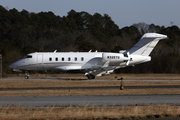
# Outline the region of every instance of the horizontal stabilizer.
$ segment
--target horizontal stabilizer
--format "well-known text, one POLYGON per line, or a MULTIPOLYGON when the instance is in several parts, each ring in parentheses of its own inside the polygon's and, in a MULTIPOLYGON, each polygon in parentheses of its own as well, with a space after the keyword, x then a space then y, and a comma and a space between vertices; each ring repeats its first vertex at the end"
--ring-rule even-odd
POLYGON ((167 38, 167 36, 165 35, 154 33, 148 33, 144 34, 140 40, 131 48, 128 50, 126 51, 129 52, 131 54, 135 55, 139 55, 148 56, 152 51, 159 41, 159 40, 167 38))

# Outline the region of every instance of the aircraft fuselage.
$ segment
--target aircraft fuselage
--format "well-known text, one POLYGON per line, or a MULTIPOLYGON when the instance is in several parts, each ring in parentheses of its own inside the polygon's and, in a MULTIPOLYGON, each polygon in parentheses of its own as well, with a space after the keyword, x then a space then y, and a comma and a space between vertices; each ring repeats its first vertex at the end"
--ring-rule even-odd
POLYGON ((90 79, 94 79, 96 75, 97 76, 103 76, 103 75, 112 73, 115 69, 121 68, 129 66, 134 66, 134 65, 150 61, 151 59, 150 54, 156 45, 159 41, 160 40, 165 39, 168 37, 165 35, 154 33, 145 33, 141 38, 133 47, 128 50, 122 51, 118 53, 98 52, 90 52, 92 51, 86 52, 55 52, 57 51, 51 52, 37 52, 28 54, 21 59, 11 64, 9 67, 13 68, 14 71, 20 71, 25 70, 26 74, 26 79, 28 79, 28 75, 27 71, 30 70, 51 70, 72 71, 81 71, 85 72, 85 75, 90 79))
MULTIPOLYGON (((121 53, 114 53, 94 52, 57 52, 55 53, 51 52, 47 53, 43 52, 35 52, 37 53, 32 53, 25 56, 21 59, 11 64, 10 67, 15 69, 24 70, 60 70, 64 71, 75 70, 81 70, 94 69, 102 67, 105 63, 107 61, 109 61, 108 66, 109 67, 110 67, 114 66, 119 68, 123 67, 129 58, 123 54, 121 53)), ((139 63, 150 61, 150 56, 146 57, 148 56, 143 57, 141 56, 130 56, 134 58, 132 59, 134 60, 130 61, 130 65, 138 62, 139 63)))

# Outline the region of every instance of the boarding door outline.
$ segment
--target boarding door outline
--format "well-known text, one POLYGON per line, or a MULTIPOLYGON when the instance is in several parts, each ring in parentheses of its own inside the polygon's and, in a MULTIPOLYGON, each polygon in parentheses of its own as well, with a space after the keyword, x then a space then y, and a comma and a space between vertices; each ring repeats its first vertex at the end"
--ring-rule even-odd
POLYGON ((37 67, 38 69, 42 69, 43 67, 43 55, 42 54, 38 54, 37 57, 37 67))

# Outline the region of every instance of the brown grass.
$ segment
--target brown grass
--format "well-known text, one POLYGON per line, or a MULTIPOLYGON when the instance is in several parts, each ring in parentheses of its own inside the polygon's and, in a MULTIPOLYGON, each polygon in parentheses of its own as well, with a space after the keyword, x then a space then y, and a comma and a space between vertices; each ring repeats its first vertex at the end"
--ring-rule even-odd
POLYGON ((96 119, 129 119, 148 118, 155 118, 174 117, 180 117, 180 108, 179 106, 161 105, 156 105, 154 106, 142 106, 122 107, 113 106, 111 107, 104 106, 102 107, 88 106, 68 107, 56 107, 36 108, 23 108, 19 106, 15 107, 5 107, 7 108, 0 107, 0 119, 3 120, 12 120, 10 119, 17 120, 39 120, 46 119, 50 120, 69 119, 96 119))
POLYGON ((76 96, 93 95, 99 95, 103 96, 112 95, 140 95, 163 94, 180 94, 180 88, 156 88, 152 89, 153 88, 149 89, 126 89, 122 90, 118 89, 82 89, 68 90, 70 89, 64 90, 20 90, 2 91, 0 92, 0 96, 71 96, 76 96))
MULTIPOLYGON (((107 87, 116 86, 120 86, 121 81, 87 81, 81 81, 59 80, 48 80, 43 81, 23 80, 0 80, 0 86, 1 90, 3 88, 42 88, 57 87, 61 88, 74 87, 107 87)), ((123 85, 126 86, 165 86, 180 85, 180 81, 129 81, 123 80, 123 85)))

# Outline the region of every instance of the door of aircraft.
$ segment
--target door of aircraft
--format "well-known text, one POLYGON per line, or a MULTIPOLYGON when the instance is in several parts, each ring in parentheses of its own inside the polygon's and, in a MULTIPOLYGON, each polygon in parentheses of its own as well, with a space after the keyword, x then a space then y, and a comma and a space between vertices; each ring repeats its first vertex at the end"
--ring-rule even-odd
POLYGON ((43 55, 42 54, 38 54, 37 57, 37 68, 40 69, 43 67, 43 55))

